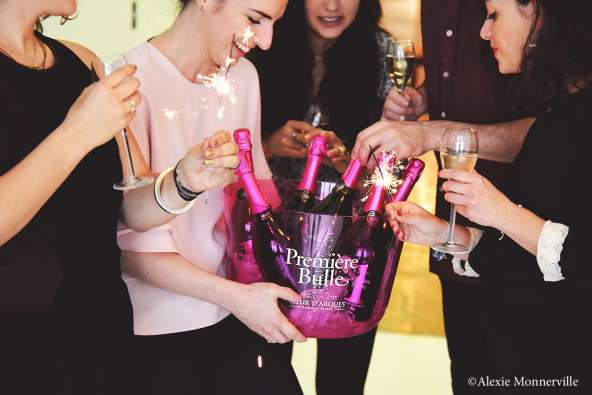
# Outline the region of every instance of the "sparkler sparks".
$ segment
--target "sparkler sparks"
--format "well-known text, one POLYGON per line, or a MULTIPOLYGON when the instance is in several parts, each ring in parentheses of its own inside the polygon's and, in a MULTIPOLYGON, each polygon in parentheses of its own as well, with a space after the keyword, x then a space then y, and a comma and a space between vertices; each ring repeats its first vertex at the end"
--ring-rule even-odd
POLYGON ((252 30, 250 24, 245 30, 242 35, 242 39, 241 41, 245 46, 249 46, 250 40, 255 38, 255 34, 252 30))
MULTIPOLYGON (((401 177, 402 172, 405 168, 405 161, 397 161, 396 156, 393 152, 384 152, 381 159, 372 173, 364 182, 365 187, 370 188, 373 186, 380 186, 384 188, 389 197, 394 196, 402 182, 401 177)), ((362 200, 367 200, 367 195, 362 200)))

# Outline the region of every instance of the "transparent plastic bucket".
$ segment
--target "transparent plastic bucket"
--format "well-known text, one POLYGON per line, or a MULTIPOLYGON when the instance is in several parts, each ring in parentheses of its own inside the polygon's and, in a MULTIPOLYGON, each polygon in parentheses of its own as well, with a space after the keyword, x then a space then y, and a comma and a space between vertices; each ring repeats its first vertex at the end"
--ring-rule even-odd
MULTIPOLYGON (((374 328, 382 318, 388 305, 399 261, 403 243, 394 238, 386 225, 380 223, 382 230, 379 234, 378 245, 362 258, 351 251, 360 251, 349 242, 352 232, 352 226, 355 221, 368 220, 362 216, 330 216, 275 209, 277 216, 282 222, 284 228, 292 237, 292 243, 287 246, 285 262, 295 283, 296 291, 300 293, 302 300, 296 303, 283 301, 280 306, 285 315, 307 338, 344 338, 362 334, 374 328)), ((229 277, 242 283, 249 283, 275 280, 266 276, 266 265, 276 265, 276 262, 258 262, 250 236, 250 216, 247 202, 235 198, 240 188, 237 183, 225 187, 225 215, 229 236, 227 252, 230 262, 229 277)), ((331 191, 333 184, 320 182, 317 189, 319 199, 331 191)), ((284 199, 295 190, 278 185, 280 193, 284 199)))

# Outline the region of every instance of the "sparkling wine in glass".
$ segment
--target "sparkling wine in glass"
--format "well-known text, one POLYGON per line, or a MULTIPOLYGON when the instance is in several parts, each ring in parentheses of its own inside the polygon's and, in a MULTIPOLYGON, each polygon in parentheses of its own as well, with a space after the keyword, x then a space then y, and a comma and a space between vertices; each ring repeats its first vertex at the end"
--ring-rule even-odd
POLYGON ((414 43, 410 40, 397 40, 395 41, 390 41, 388 47, 386 57, 386 68, 388 77, 401 95, 407 87, 412 86, 416 68, 418 62, 416 56, 414 43))
MULTIPOLYGON (((118 182, 113 185, 114 189, 123 191, 135 189, 151 184, 154 180, 153 177, 147 176, 136 176, 133 160, 129 144, 127 129, 125 128, 121 130, 121 138, 124 145, 126 165, 128 170, 128 174, 127 178, 118 182)), ((128 64, 127 60, 125 56, 109 55, 101 57, 102 67, 98 67, 93 64, 91 70, 93 81, 97 78, 96 70, 104 70, 104 76, 110 75, 113 70, 114 64, 123 62, 124 66, 128 64)))
MULTIPOLYGON (((458 169, 468 171, 473 170, 477 162, 478 156, 478 135, 476 130, 472 129, 446 129, 443 135, 440 151, 440 155, 443 168, 448 169, 458 169)), ((437 251, 447 253, 466 253, 470 251, 469 246, 454 242, 454 230, 456 219, 456 207, 452 203, 451 208, 448 240, 443 243, 430 246, 437 251)))

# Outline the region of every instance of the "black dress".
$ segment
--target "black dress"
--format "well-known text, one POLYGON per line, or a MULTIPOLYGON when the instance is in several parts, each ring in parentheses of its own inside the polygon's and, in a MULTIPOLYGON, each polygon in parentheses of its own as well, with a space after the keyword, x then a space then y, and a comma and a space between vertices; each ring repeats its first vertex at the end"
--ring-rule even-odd
MULTIPOLYGON (((564 243, 560 263, 565 281, 545 282, 535 257, 523 249, 507 236, 500 241, 498 231, 487 231, 471 257, 471 264, 486 282, 489 298, 484 307, 490 316, 489 337, 492 353, 499 375, 547 378, 560 378, 564 376, 579 378, 581 392, 585 393, 581 386, 591 387, 589 362, 591 327, 587 314, 591 288, 591 263, 585 248, 590 242, 589 188, 587 184, 590 166, 589 161, 592 127, 589 120, 592 107, 592 89, 587 89, 555 101, 547 114, 538 118, 529 132, 522 149, 512 166, 510 176, 502 189, 512 201, 522 205, 544 219, 569 226, 570 230, 564 243)), ((574 388, 563 388, 564 393, 573 393, 574 388)))
MULTIPOLYGON (((112 185, 122 177, 117 144, 112 140, 88 154, 25 228, 0 248, 0 393, 73 394, 117 393, 118 389, 106 388, 113 383, 112 371, 119 372, 117 364, 123 360, 117 354, 132 331, 131 304, 119 270, 120 251, 116 242, 116 230, 122 197, 121 193, 113 190, 112 185)), ((4 174, 16 165, 62 123, 69 108, 91 80, 89 69, 71 50, 55 40, 38 35, 52 50, 56 60, 54 66, 46 70, 28 69, 0 53, 0 174, 4 174)), ((45 177, 40 169, 39 179, 45 177)))

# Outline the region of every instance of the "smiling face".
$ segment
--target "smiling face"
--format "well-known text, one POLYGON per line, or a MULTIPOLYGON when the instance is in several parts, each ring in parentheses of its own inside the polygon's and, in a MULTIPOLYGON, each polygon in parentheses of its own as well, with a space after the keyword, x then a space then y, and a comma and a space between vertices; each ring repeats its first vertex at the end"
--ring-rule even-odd
POLYGON ((275 22, 283 16, 288 0, 209 0, 204 3, 203 12, 209 14, 204 19, 203 32, 206 44, 206 50, 211 61, 216 65, 224 65, 228 56, 237 60, 256 46, 263 50, 270 49, 273 37, 273 29, 275 22))
POLYGON ((340 37, 343 33, 353 22, 357 16, 361 0, 305 0, 306 19, 310 29, 320 37, 326 40, 334 40, 340 37))
POLYGON ((520 73, 524 55, 524 50, 531 42, 527 43, 533 26, 536 19, 536 10, 535 5, 532 1, 519 3, 517 0, 486 0, 487 16, 480 33, 483 39, 489 41, 495 57, 498 62, 499 73, 506 74, 520 73))

